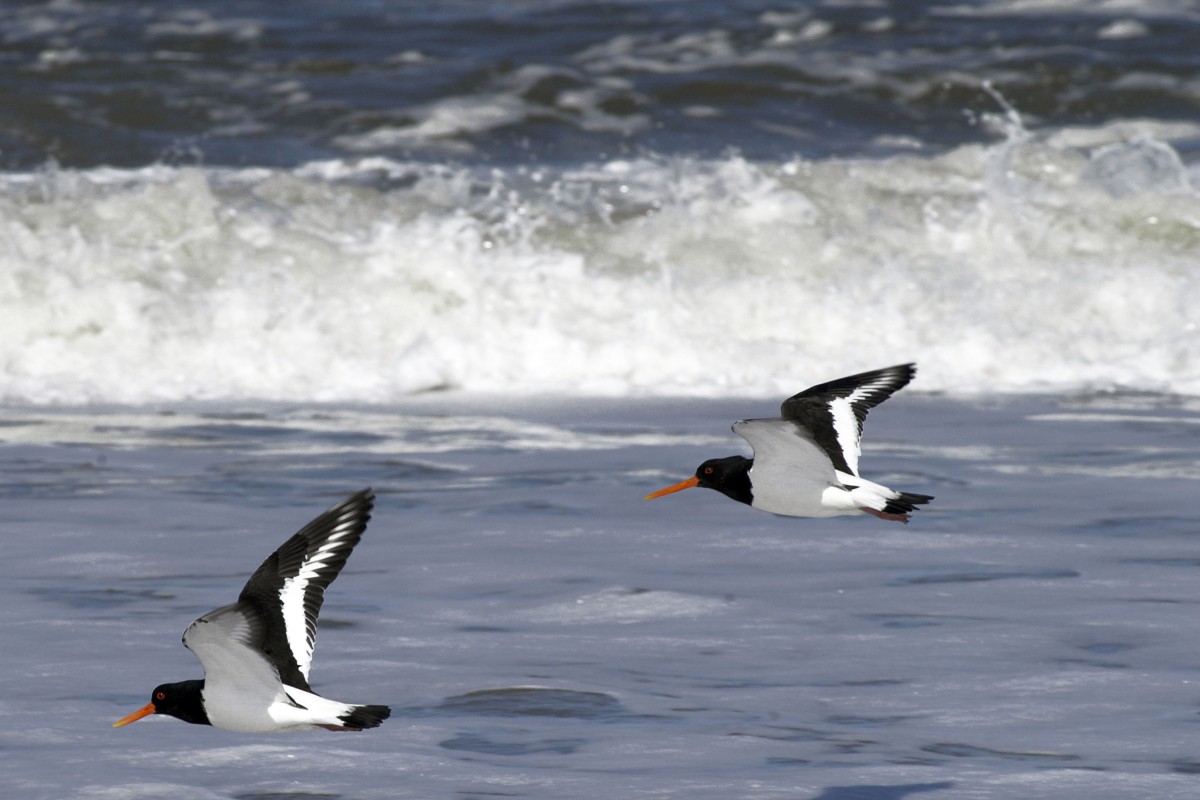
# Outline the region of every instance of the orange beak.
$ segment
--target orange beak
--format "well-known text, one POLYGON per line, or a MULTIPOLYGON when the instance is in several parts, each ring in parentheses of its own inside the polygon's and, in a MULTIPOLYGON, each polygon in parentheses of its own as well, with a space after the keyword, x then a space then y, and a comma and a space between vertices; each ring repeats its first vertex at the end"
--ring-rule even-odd
POLYGON ((688 479, 645 496, 643 500, 649 500, 697 486, 700 480, 697 477, 693 476, 688 479))
POLYGON ((114 728, 121 727, 136 721, 146 716, 156 713, 156 709, 152 701, 142 708, 117 721, 113 725, 114 728))

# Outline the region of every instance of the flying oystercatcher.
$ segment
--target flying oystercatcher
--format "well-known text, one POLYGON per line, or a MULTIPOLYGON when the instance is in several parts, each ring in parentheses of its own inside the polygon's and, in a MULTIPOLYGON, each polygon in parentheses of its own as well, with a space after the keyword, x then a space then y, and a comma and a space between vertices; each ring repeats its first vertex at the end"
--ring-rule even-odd
POLYGON ((807 389, 782 402, 781 418, 741 420, 731 429, 749 442, 755 457, 732 456, 704 461, 692 477, 644 497, 648 500, 696 486, 713 489, 757 509, 785 516, 826 517, 864 512, 888 520, 906 523, 916 507, 932 500, 932 496, 897 491, 861 478, 858 467, 862 426, 868 411, 910 382, 916 371, 915 364, 904 364, 845 377, 807 389))
POLYGON ((201 662, 206 678, 159 685, 146 706, 114 723, 117 728, 152 714, 166 714, 193 724, 206 724, 234 731, 260 733, 322 728, 343 731, 373 728, 389 717, 390 709, 384 705, 351 705, 315 695, 308 683, 318 617, 325 590, 337 576, 366 527, 374 501, 372 490, 364 489, 314 519, 265 560, 246 583, 236 603, 216 609, 193 622, 184 633, 183 642, 201 662))

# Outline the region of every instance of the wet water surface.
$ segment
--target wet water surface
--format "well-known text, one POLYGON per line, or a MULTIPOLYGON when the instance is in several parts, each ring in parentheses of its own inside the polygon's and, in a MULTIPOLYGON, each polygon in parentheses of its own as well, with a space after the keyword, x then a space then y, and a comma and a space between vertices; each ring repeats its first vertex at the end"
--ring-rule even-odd
POLYGON ((0 433, 0 493, 3 497, 4 728, 0 745, 7 781, 25 797, 642 797, 884 799, 912 797, 1188 797, 1194 792, 1200 687, 1195 639, 1200 547, 1192 512, 1198 411, 1186 401, 1150 396, 952 400, 909 393, 870 419, 862 470, 883 483, 937 496, 907 527, 867 517, 816 520, 776 519, 700 489, 645 503, 643 493, 691 472, 702 458, 744 451, 728 424, 757 410, 762 401, 568 400, 526 404, 456 394, 420 396, 396 407, 187 408, 167 413, 145 409, 9 410, 0 433), (314 515, 366 484, 379 496, 367 534, 327 596, 312 676, 317 691, 348 701, 391 703, 394 716, 380 729, 356 735, 245 736, 156 717, 116 731, 111 722, 141 704, 154 684, 201 675, 178 636, 195 616, 232 600, 258 561, 314 515))

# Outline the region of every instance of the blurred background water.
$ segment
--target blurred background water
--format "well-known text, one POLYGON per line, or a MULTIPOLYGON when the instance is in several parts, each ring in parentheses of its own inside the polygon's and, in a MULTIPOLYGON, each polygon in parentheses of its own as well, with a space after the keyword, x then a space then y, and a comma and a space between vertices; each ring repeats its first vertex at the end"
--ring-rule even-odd
POLYGON ((0 8, 0 288, 0 396, 12 402, 67 403, 242 399, 383 402, 426 389, 621 396, 787 394, 806 380, 920 358, 923 388, 958 392, 1111 390, 1200 391, 1195 306, 1199 206, 1195 186, 1199 13, 1190 3, 1139 3, 438 3, 19 3, 0 8))

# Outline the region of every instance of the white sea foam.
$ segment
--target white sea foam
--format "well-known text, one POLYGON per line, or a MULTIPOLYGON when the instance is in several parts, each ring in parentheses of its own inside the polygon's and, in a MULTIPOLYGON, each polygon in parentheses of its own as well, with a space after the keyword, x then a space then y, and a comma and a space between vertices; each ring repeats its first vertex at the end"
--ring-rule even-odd
MULTIPOLYGON (((519 168, 484 171, 379 160, 315 163, 293 171, 172 168, 0 175, 0 398, 13 403, 152 402, 204 399, 385 402, 403 394, 442 387, 498 393, 780 395, 820 380, 905 360, 920 362, 917 390, 964 392, 1130 388, 1200 394, 1200 335, 1194 298, 1200 294, 1200 200, 1195 176, 1159 129, 1134 124, 1033 136, 1005 118, 1003 143, 884 160, 754 163, 740 158, 613 161, 555 171, 519 168)), ((1170 138, 1196 137, 1174 126, 1170 138)))
POLYGON ((219 792, 178 783, 133 781, 123 784, 111 784, 80 787, 75 796, 81 800, 137 800, 141 798, 159 798, 168 796, 182 800, 217 800, 223 796, 219 792))
POLYGON ((626 96, 630 89, 627 81, 603 73, 587 83, 578 72, 539 65, 527 65, 499 78, 490 95, 485 98, 472 94, 444 97, 427 104, 406 109, 407 120, 402 124, 381 126, 363 133, 338 136, 335 143, 349 152, 374 152, 384 148, 403 146, 464 153, 474 152, 474 146, 459 136, 484 134, 517 125, 531 117, 548 117, 591 131, 612 131, 629 134, 649 126, 651 120, 644 114, 614 114, 605 110, 605 103, 613 98, 626 96), (554 102, 550 105, 530 99, 542 82, 561 82, 580 87, 556 92, 554 102))
POLYGON ((556 604, 535 610, 529 616, 532 621, 573 624, 604 622, 630 623, 669 618, 703 616, 717 612, 729 604, 720 598, 691 595, 668 591, 634 591, 619 586, 579 597, 572 602, 556 604))
POLYGON ((985 18, 995 16, 1025 15, 1039 13, 1070 13, 1099 17, 1122 16, 1133 13, 1143 19, 1154 19, 1164 17, 1193 17, 1196 12, 1195 6, 1186 0, 1107 0, 1086 4, 1075 3, 1068 0, 995 0, 986 4, 966 3, 939 9, 940 14, 985 18))

